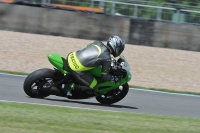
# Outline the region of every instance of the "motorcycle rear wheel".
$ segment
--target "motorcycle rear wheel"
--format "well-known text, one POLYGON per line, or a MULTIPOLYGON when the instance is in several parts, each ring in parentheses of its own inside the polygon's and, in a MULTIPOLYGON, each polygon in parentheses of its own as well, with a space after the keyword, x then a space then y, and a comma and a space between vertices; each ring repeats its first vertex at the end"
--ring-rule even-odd
POLYGON ((109 92, 104 95, 97 96, 96 99, 99 103, 104 104, 108 104, 108 105, 118 102, 124 98, 127 94, 129 90, 129 86, 128 83, 123 84, 125 85, 120 86, 117 88, 109 92))
POLYGON ((24 92, 29 96, 33 98, 43 98, 49 96, 50 94, 46 92, 41 90, 41 88, 48 85, 48 83, 53 82, 54 75, 55 71, 51 69, 47 68, 42 68, 44 69, 40 69, 33 72, 29 75, 28 76, 25 80, 24 83, 24 92))

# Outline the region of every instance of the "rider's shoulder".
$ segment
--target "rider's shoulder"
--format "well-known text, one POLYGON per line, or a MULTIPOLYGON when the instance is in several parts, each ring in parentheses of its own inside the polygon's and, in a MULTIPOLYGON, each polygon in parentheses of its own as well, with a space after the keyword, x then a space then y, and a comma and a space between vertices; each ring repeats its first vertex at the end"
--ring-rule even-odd
POLYGON ((102 42, 98 40, 95 41, 91 44, 103 45, 104 45, 103 42, 102 42))

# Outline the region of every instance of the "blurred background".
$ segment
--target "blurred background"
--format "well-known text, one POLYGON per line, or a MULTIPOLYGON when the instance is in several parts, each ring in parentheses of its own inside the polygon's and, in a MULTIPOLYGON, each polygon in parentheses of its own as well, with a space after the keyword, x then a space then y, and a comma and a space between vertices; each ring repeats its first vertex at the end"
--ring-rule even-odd
POLYGON ((127 59, 131 66, 131 72, 134 77, 130 82, 130 85, 152 88, 165 88, 173 90, 196 92, 200 92, 199 88, 200 84, 200 58, 199 54, 200 48, 200 0, 185 0, 181 1, 165 0, 144 1, 132 0, 43 0, 0 0, 0 56, 1 61, 0 66, 1 70, 6 70, 24 72, 29 73, 40 68, 53 68, 46 57, 46 53, 58 53, 65 57, 69 52, 83 48, 88 44, 95 40, 107 41, 108 37, 114 34, 122 37, 127 43, 125 50, 123 54, 127 59))
POLYGON ((110 35, 115 34, 123 37, 127 43, 131 44, 178 49, 196 51, 200 51, 199 35, 200 31, 200 0, 151 0, 147 1, 133 0, 0 0, 0 30, 7 30, 34 33, 69 37, 95 40, 93 39, 105 41, 110 35))

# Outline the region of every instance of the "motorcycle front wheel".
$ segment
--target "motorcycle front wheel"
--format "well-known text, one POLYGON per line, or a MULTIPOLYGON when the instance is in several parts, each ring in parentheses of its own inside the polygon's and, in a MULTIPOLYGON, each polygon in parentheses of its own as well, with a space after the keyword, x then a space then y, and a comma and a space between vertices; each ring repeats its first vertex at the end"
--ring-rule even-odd
POLYGON ((96 99, 99 103, 104 104, 112 104, 118 102, 124 98, 127 94, 129 90, 129 86, 128 83, 126 83, 122 85, 115 89, 110 91, 104 95, 97 96, 96 99))

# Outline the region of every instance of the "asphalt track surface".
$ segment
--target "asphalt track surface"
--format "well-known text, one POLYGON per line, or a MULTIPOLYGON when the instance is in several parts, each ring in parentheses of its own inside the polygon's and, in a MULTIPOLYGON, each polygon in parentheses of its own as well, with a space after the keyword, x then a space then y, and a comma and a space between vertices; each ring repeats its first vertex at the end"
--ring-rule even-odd
POLYGON ((115 104, 108 106, 104 106, 98 103, 95 98, 88 99, 84 100, 70 100, 64 97, 50 96, 44 99, 31 98, 26 95, 23 90, 23 83, 26 77, 24 76, 17 76, 4 74, 0 73, 0 101, 10 101, 30 103, 43 104, 71 107, 74 108, 81 108, 92 109, 103 110, 116 111, 129 112, 147 114, 151 114, 169 116, 191 117, 192 118, 200 118, 200 96, 190 95, 183 95, 157 92, 153 91, 146 91, 138 89, 131 89, 125 98, 121 101, 115 104))

